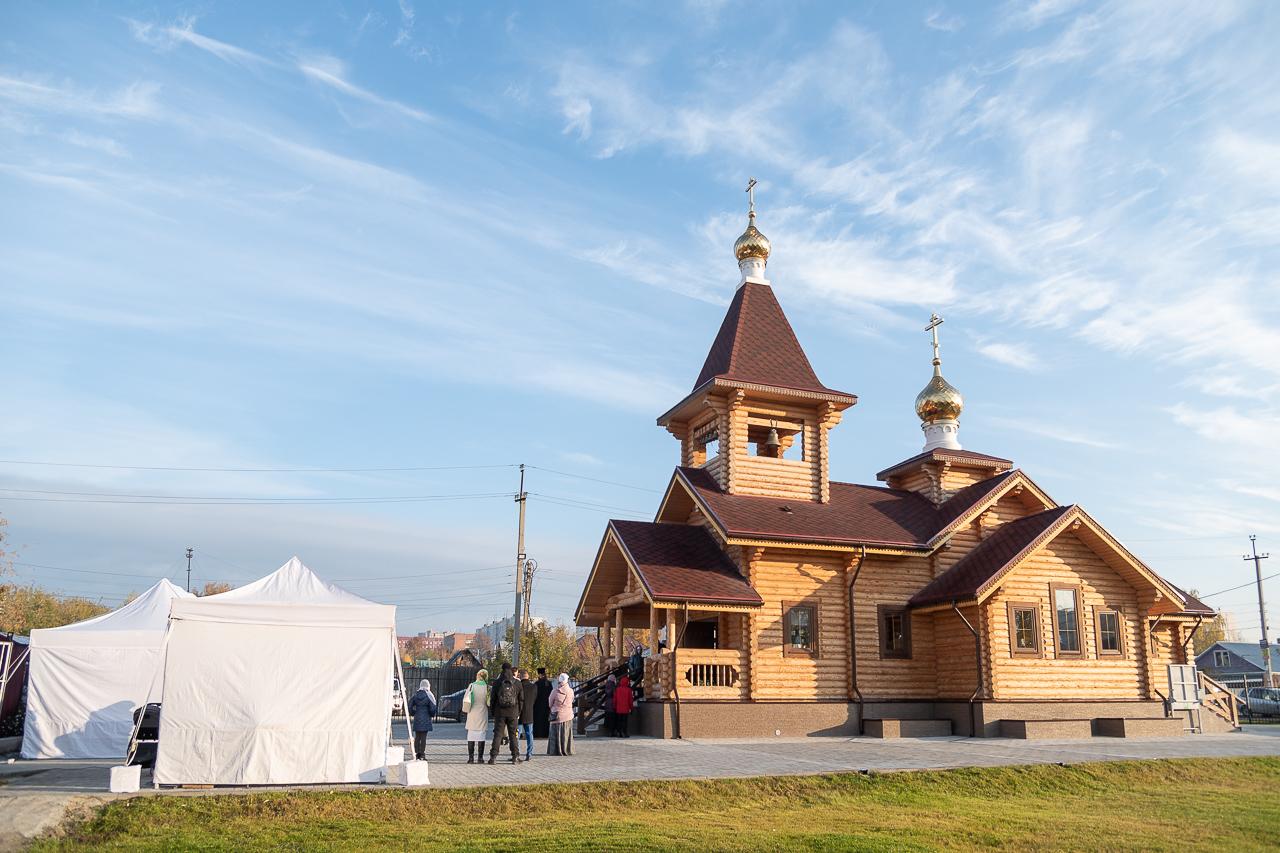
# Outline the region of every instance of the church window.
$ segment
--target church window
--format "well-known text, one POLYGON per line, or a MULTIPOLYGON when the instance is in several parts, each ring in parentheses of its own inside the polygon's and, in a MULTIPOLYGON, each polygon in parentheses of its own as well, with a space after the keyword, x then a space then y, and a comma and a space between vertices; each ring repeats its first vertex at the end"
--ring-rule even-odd
POLYGON ((1123 655, 1120 613, 1113 609, 1099 609, 1097 613, 1097 642, 1099 655, 1123 655))
POLYGON ((911 658, 910 614, 905 608, 897 606, 881 605, 878 607, 880 646, 880 655, 882 659, 907 659, 911 658))
POLYGON ((1054 609, 1054 633, 1056 650, 1059 656, 1073 656, 1081 654, 1081 631, 1079 609, 1079 587, 1051 585, 1051 593, 1054 609))
POLYGON ((1039 606, 1033 603, 1008 602, 1008 619, 1010 646, 1010 651, 1013 656, 1027 656, 1038 657, 1041 651, 1039 625, 1039 606))
POLYGON ((783 602, 784 621, 784 639, 783 650, 785 656, 817 656, 818 646, 818 612, 816 606, 801 604, 791 604, 783 602))

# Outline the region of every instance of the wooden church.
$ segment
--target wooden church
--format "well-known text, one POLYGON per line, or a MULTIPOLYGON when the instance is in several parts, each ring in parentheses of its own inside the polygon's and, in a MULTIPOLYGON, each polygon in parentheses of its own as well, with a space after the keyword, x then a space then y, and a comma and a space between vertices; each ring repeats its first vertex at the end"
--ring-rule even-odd
POLYGON ((957 437, 963 397, 941 376, 936 315, 933 319, 933 375, 915 402, 925 438, 923 452, 878 472, 879 486, 830 481, 827 437, 858 398, 820 382, 765 276, 771 243, 756 227, 753 204, 747 228, 733 247, 743 277, 691 392, 657 420, 679 441, 680 457, 653 522, 609 521, 576 612, 577 625, 599 627, 607 667, 623 657, 624 629, 644 629, 649 644, 638 729, 659 736, 710 737, 831 733, 880 735, 1072 736, 1181 733, 1189 719, 1169 712, 1167 664, 1191 662, 1190 635, 1212 610, 1144 565, 1078 505, 1060 505, 1008 459, 962 449, 957 437))

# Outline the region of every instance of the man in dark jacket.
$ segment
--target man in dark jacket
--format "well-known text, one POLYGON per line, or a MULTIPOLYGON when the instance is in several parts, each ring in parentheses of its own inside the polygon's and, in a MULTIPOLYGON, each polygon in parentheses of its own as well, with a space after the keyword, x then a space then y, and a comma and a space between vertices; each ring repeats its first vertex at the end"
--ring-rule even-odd
POLYGON ((519 677, 522 690, 521 706, 519 720, 519 732, 526 744, 525 761, 531 760, 533 753, 534 708, 536 701, 536 687, 534 683, 529 677, 529 671, 525 668, 517 673, 519 677))
POLYGON ((536 691, 533 710, 533 733, 535 738, 545 738, 549 737, 550 715, 549 701, 552 689, 552 685, 547 676, 545 667, 537 668, 538 678, 535 684, 536 691))
POLYGON ((491 765, 495 763, 499 747, 505 735, 511 749, 511 763, 516 764, 520 762, 517 740, 517 722, 520 716, 520 709, 523 693, 520 682, 514 677, 510 663, 503 663, 500 675, 490 684, 489 697, 490 714, 494 721, 494 734, 488 763, 491 765))

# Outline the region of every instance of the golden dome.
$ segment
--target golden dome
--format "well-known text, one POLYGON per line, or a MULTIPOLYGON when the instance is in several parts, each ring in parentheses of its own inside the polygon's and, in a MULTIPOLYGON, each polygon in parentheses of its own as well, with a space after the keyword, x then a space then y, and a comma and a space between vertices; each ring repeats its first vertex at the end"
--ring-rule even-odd
POLYGON ((753 211, 749 216, 749 223, 746 229, 734 244, 734 252, 736 260, 740 262, 748 258, 756 257, 766 261, 771 251, 771 244, 767 237, 758 230, 754 223, 755 215, 753 211))
POLYGON ((963 408, 963 398, 959 391, 942 377, 940 371, 935 370, 935 374, 917 397, 915 403, 915 411, 923 423, 932 423, 942 420, 958 420, 963 408))

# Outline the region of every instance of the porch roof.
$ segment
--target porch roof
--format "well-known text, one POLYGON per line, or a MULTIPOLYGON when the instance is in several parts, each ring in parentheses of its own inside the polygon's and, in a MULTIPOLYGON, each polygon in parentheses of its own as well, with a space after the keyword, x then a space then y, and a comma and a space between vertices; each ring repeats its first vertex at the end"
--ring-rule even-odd
POLYGON ((725 604, 743 606, 761 606, 763 601, 707 531, 700 526, 668 523, 612 520, 609 526, 651 600, 725 604))

